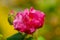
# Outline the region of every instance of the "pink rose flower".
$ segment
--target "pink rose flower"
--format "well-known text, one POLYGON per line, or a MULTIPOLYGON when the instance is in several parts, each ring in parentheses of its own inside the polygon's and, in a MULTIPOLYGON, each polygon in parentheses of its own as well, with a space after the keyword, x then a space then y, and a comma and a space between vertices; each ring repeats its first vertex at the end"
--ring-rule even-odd
POLYGON ((15 18, 13 22, 14 28, 19 31, 22 32, 29 34, 31 34, 35 32, 36 30, 37 29, 42 27, 44 23, 45 14, 42 12, 38 10, 36 10, 32 8, 30 10, 26 9, 23 11, 17 13, 15 18))

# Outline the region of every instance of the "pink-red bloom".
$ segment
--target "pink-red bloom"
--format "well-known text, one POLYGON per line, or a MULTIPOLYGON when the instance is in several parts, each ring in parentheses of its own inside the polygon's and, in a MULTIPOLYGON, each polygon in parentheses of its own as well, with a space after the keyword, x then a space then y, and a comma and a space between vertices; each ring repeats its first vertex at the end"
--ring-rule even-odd
POLYGON ((14 28, 19 31, 22 32, 29 34, 31 34, 37 30, 35 29, 41 28, 43 26, 44 22, 45 14, 42 12, 38 10, 36 10, 32 8, 30 10, 26 9, 23 11, 17 13, 15 18, 13 22, 14 28))

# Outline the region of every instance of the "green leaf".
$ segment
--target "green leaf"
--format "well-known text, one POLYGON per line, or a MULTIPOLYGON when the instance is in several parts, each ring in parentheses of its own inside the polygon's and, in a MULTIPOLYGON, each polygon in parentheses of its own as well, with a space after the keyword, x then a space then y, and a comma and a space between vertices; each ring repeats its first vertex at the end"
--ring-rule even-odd
POLYGON ((30 38, 26 38, 26 40, 33 40, 33 37, 28 37, 30 38))
POLYGON ((24 40, 24 39, 26 35, 27 34, 23 35, 21 33, 17 33, 12 36, 7 38, 7 40, 24 40))
POLYGON ((8 17, 8 21, 10 25, 13 25, 13 21, 14 19, 13 15, 9 15, 8 17))
POLYGON ((39 39, 37 40, 47 40, 43 37, 41 36, 37 38, 39 39))

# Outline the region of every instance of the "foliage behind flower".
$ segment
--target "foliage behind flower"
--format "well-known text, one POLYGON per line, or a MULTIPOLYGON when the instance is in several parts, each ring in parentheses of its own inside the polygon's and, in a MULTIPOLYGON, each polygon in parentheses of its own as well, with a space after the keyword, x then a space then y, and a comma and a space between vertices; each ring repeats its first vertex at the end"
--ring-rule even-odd
POLYGON ((19 31, 22 32, 29 34, 31 34, 35 32, 36 30, 37 29, 42 27, 44 23, 45 14, 42 12, 38 10, 35 10, 35 9, 31 7, 30 10, 26 9, 23 11, 18 12, 16 15, 14 20, 13 21, 14 28, 19 31))

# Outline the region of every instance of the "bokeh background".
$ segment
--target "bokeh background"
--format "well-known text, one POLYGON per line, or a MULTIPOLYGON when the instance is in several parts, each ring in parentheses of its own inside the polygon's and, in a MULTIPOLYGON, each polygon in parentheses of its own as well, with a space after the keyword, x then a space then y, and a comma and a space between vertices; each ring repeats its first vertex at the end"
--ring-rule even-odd
POLYGON ((8 22, 8 15, 11 9, 12 10, 18 11, 22 9, 22 10, 26 8, 34 7, 35 9, 43 11, 46 15, 45 22, 44 26, 38 30, 34 33, 34 38, 38 38, 38 40, 60 40, 60 0, 0 0, 0 40, 6 40, 6 38, 18 32, 16 30, 15 31, 12 24, 11 26, 8 22))

